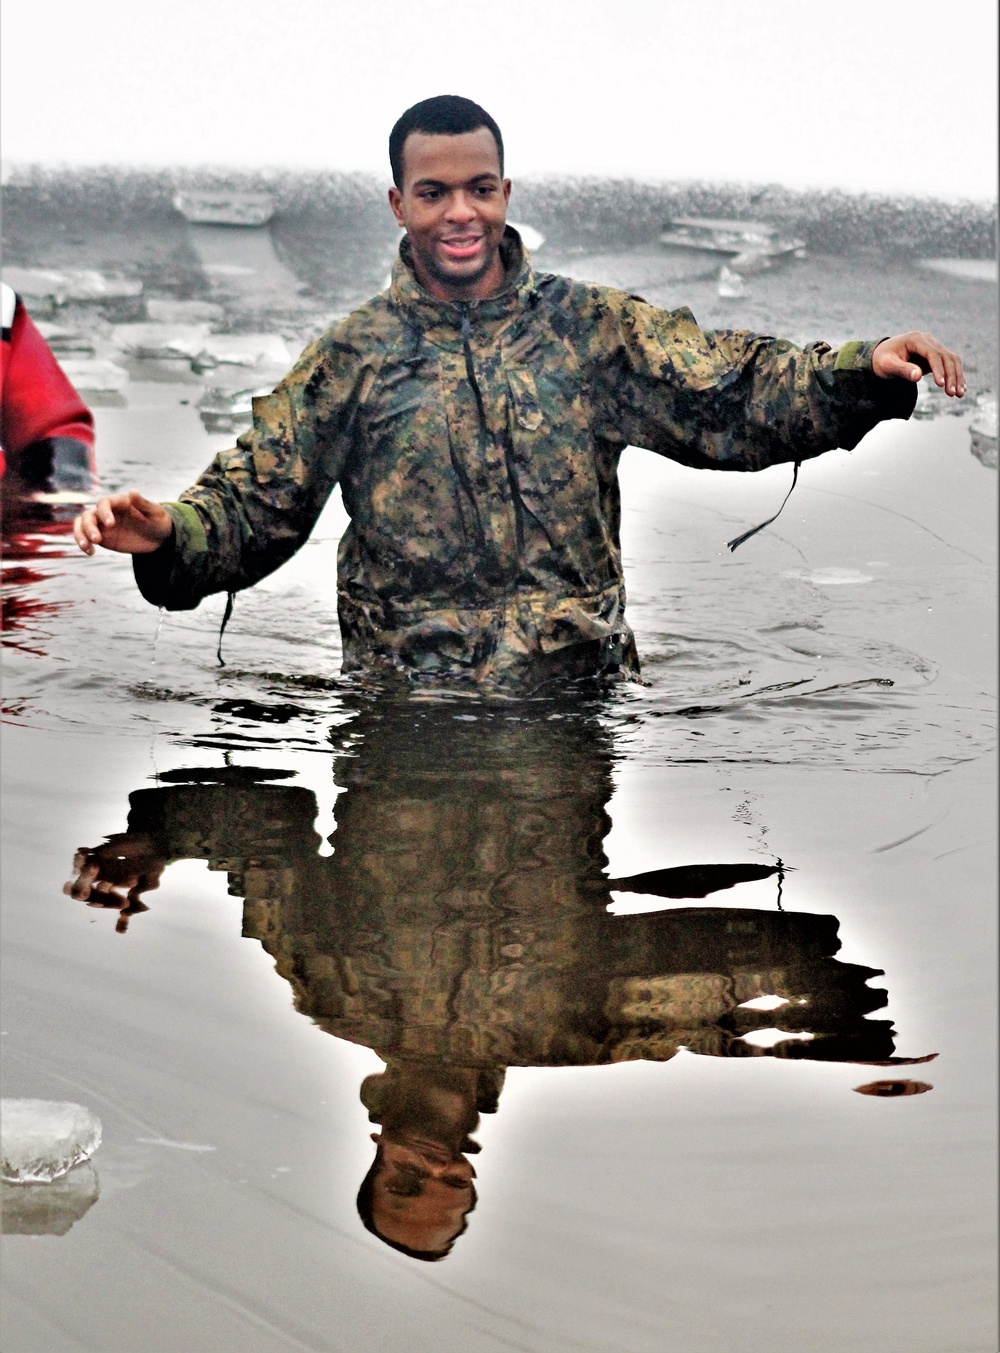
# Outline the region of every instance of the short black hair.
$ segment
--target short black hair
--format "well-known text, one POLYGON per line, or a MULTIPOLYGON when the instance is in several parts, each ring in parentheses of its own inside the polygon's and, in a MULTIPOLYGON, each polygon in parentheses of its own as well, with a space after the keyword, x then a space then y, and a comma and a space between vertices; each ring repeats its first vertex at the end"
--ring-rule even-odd
POLYGON ((492 134, 497 147, 501 174, 504 166, 504 152, 502 135, 496 122, 481 106, 469 99, 454 95, 440 95, 419 102, 405 111, 392 128, 389 139, 389 156, 393 179, 397 188, 403 188, 403 150, 406 139, 413 132, 437 135, 459 135, 486 127, 492 134))

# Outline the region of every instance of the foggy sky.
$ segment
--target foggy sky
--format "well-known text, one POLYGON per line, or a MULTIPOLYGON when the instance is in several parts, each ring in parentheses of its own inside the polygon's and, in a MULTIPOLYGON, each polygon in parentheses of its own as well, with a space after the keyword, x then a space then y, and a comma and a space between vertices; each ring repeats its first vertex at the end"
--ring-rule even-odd
POLYGON ((486 105, 504 129, 510 174, 587 173, 670 179, 703 178, 992 199, 996 194, 996 18, 993 0, 819 5, 806 0, 268 0, 3 0, 3 154, 8 163, 224 164, 355 169, 387 174, 385 143, 394 117, 415 100, 440 92, 463 93, 486 105))

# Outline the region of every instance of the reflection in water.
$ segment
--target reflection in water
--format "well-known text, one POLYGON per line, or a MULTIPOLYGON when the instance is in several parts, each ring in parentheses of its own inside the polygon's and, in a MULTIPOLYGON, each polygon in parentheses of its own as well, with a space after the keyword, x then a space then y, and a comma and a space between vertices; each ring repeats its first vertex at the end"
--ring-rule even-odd
POLYGON ((233 767, 179 772, 131 795, 128 831, 77 857, 72 895, 120 910, 120 930, 173 858, 201 858, 230 875, 230 891, 245 898, 243 934, 259 940, 294 990, 296 1007, 330 1033, 376 1050, 386 1072, 365 1079, 360 1096, 375 1126, 376 1159, 357 1199, 362 1221, 388 1243, 424 1259, 442 1258, 460 1233, 476 1200, 471 1156, 479 1115, 496 1111, 507 1066, 601 1065, 639 1059, 666 1062, 681 1049, 716 1057, 766 1056, 888 1065, 896 1062, 892 1022, 867 1018, 886 1004, 886 992, 866 985, 880 970, 838 961, 838 921, 833 916, 708 905, 615 917, 607 911, 613 890, 674 899, 701 899, 751 880, 781 876, 779 867, 754 863, 693 865, 610 879, 604 850, 615 753, 609 735, 595 717, 549 703, 454 706, 383 698, 364 703, 353 722, 335 731, 334 779, 346 792, 337 800, 333 855, 319 856, 315 796, 267 771, 233 767), (764 1029, 780 1030, 778 1040, 752 1041, 764 1029))
POLYGON ((392 1058, 383 1074, 365 1077, 360 1094, 371 1121, 381 1125, 381 1133, 372 1135, 377 1154, 357 1196, 358 1211, 366 1227, 387 1243, 417 1258, 432 1260, 445 1257, 467 1224, 467 1215, 476 1204, 475 1170, 466 1157, 481 1149, 469 1136, 478 1126, 481 1094, 486 1097, 485 1109, 494 1110, 502 1074, 488 1069, 415 1063, 392 1058))
POLYGON ((43 568, 46 560, 67 557, 75 548, 72 538, 72 521, 81 504, 60 506, 20 499, 6 493, 3 497, 2 533, 0 539, 3 561, 3 644, 37 654, 44 653, 38 622, 50 619, 62 608, 45 596, 41 586, 51 574, 43 568), (34 632, 29 640, 25 631, 34 632))
POLYGON ((925 1082, 906 1079, 882 1079, 855 1087, 856 1092, 877 1097, 896 1097, 923 1093, 933 1089, 932 1085, 925 1082))
POLYGON ((2 1230, 4 1234, 41 1235, 63 1235, 89 1210, 99 1197, 99 1180, 92 1164, 87 1160, 51 1182, 22 1184, 2 1182, 2 1230))

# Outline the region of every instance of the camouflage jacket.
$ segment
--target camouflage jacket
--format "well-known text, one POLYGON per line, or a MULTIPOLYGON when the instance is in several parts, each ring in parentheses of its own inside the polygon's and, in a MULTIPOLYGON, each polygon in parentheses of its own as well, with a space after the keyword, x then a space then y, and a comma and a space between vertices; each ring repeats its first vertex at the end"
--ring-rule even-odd
POLYGON ((508 281, 498 295, 470 304, 436 301, 417 283, 404 239, 389 290, 359 308, 310 345, 273 394, 254 400, 254 426, 172 505, 175 535, 157 554, 135 557, 136 580, 148 601, 174 609, 193 608, 209 593, 247 588, 277 568, 303 544, 338 481, 351 522, 338 549, 338 598, 345 671, 387 667, 408 675, 529 684, 549 676, 639 671, 634 642, 624 616, 625 595, 619 538, 618 458, 629 443, 697 468, 751 470, 812 457, 834 447, 852 448, 882 418, 909 416, 916 396, 908 382, 879 380, 870 372, 874 342, 850 342, 836 351, 736 331, 702 331, 687 308, 667 313, 621 291, 534 272, 515 232, 508 230, 503 247, 508 281))

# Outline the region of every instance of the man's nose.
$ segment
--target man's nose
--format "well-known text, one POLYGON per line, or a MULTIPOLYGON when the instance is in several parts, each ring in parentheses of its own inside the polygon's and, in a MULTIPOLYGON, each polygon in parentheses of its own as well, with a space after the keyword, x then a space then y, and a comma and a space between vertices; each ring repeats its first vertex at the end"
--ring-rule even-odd
POLYGON ((471 1164, 463 1158, 446 1162, 427 1162, 426 1167, 433 1178, 438 1179, 449 1178, 467 1182, 474 1174, 471 1164))
POLYGON ((474 199, 464 191, 459 190, 451 195, 448 206, 448 219, 455 222, 467 223, 475 218, 477 213, 474 199))

